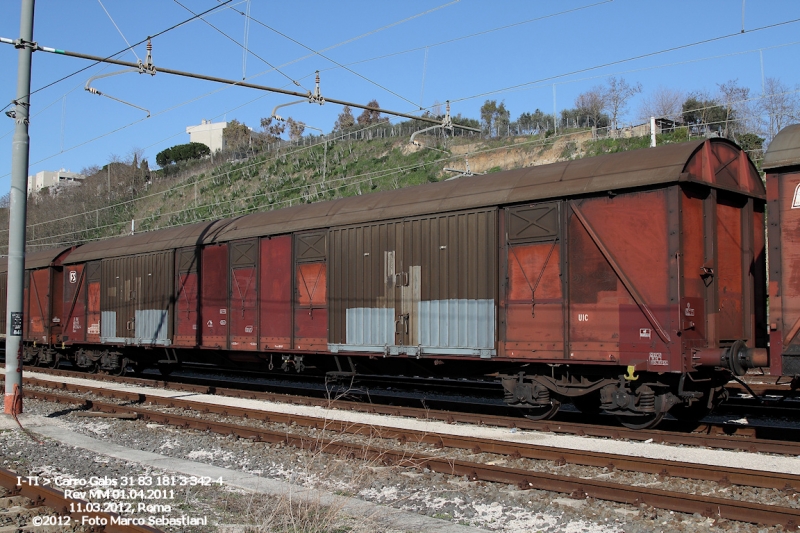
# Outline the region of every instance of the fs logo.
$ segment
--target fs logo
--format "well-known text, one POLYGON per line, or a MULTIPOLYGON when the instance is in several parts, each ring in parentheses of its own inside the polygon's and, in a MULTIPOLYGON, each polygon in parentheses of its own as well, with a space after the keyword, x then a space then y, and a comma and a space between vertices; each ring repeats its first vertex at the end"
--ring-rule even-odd
POLYGON ((69 271, 69 282, 73 284, 76 283, 77 283, 77 271, 69 271))

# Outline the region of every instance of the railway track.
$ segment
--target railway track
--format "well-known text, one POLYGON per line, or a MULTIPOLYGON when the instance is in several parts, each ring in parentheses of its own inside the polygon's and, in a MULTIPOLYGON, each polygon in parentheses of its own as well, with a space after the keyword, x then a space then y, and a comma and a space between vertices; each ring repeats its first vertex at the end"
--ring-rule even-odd
MULTIPOLYGON (((347 442, 338 435, 345 433, 406 442, 426 443, 445 451, 449 448, 465 449, 477 453, 484 453, 594 466, 691 479, 710 480, 719 483, 778 489, 794 492, 800 490, 800 476, 735 468, 708 467, 697 464, 639 458, 603 453, 574 451, 532 445, 463 437, 431 432, 381 427, 364 424, 324 421, 319 418, 285 414, 255 409, 217 405, 186 399, 166 398, 153 395, 60 383, 58 388, 73 394, 46 392, 28 388, 26 397, 75 405, 82 409, 141 419, 157 423, 212 432, 262 442, 290 445, 298 448, 403 467, 424 468, 449 475, 464 476, 471 480, 512 484, 521 488, 545 490, 569 494, 573 498, 592 498, 630 504, 644 504, 669 510, 761 524, 778 525, 795 530, 800 522, 800 509, 617 483, 453 459, 445 455, 410 452, 401 448, 347 442), (167 412, 162 408, 181 409, 247 419, 249 423, 236 423, 167 412), (295 426, 325 429, 324 436, 311 436, 290 431, 295 426), (106 395, 124 403, 113 403, 82 398, 74 394, 106 395), (253 420, 286 425, 278 430, 254 425, 253 420), (142 407, 147 402, 160 408, 142 407)), ((43 386, 33 380, 30 385, 43 386)))
POLYGON ((31 367, 27 372, 38 372, 50 375, 88 379, 145 387, 164 388, 194 393, 313 406, 328 407, 368 413, 487 426, 514 428, 563 434, 659 443, 789 455, 800 455, 800 430, 789 428, 755 427, 729 423, 702 423, 690 427, 680 426, 677 431, 661 430, 631 430, 624 427, 554 420, 536 421, 514 416, 502 416, 427 409, 412 407, 383 405, 340 400, 330 401, 326 399, 284 394, 220 387, 209 385, 124 376, 115 376, 31 367))
POLYGON ((32 484, 24 477, 19 477, 17 473, 1 468, 0 469, 0 516, 13 517, 13 524, 0 522, 0 526, 12 527, 14 531, 103 531, 107 533, 157 533, 162 531, 145 525, 124 525, 117 523, 118 515, 111 513, 76 510, 91 508, 87 501, 65 497, 64 493, 58 489, 32 484))

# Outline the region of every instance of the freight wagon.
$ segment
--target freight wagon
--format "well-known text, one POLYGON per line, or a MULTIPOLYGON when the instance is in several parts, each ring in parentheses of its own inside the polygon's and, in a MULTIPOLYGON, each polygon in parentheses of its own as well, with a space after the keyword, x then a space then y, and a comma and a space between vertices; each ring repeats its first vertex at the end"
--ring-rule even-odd
MULTIPOLYGON (((506 403, 533 418, 551 417, 565 400, 588 412, 606 411, 630 427, 652 427, 669 411, 678 418, 700 418, 724 398, 724 383, 749 368, 767 365, 768 340, 764 217, 767 190, 747 154, 730 141, 716 138, 520 169, 294 207, 85 244, 74 249, 49 252, 50 264, 28 261, 29 316, 47 299, 51 328, 43 335, 29 323, 24 357, 52 364, 46 350, 88 369, 121 372, 128 366, 159 366, 165 372, 183 362, 344 377, 378 375, 484 379, 502 382, 506 403), (40 295, 46 277, 51 282, 44 300, 40 295)), ((795 308, 784 315, 800 318, 795 308)))

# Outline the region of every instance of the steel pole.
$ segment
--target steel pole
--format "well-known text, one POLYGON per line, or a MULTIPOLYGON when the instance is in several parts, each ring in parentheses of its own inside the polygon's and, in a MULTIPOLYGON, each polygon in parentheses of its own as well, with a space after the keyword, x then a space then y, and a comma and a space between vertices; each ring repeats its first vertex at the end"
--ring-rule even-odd
POLYGON ((14 111, 15 129, 12 145, 12 157, 10 203, 7 293, 6 359, 4 413, 15 416, 22 412, 22 350, 24 268, 26 233, 27 183, 29 156, 29 138, 28 129, 30 109, 31 65, 33 45, 34 0, 21 0, 20 37, 15 46, 19 49, 16 105, 14 111))

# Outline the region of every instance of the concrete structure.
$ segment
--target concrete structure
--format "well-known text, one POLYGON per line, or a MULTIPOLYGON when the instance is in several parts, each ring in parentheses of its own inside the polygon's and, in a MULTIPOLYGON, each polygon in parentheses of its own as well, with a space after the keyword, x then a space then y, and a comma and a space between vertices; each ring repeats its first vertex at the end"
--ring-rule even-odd
POLYGON ((44 188, 59 187, 78 183, 86 177, 82 175, 62 169, 57 171, 41 171, 34 175, 28 176, 27 193, 29 195, 37 193, 44 188))
POLYGON ((200 125, 187 127, 186 131, 190 136, 190 142, 195 142, 204 144, 209 147, 212 153, 226 148, 226 144, 223 135, 223 131, 227 125, 227 122, 213 123, 209 120, 203 119, 200 125))

